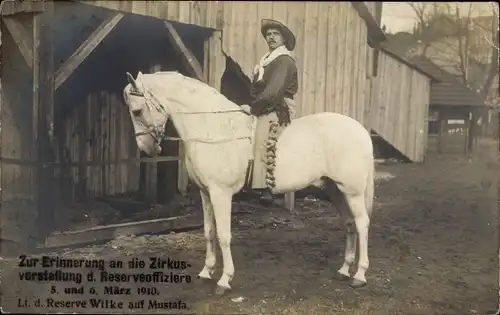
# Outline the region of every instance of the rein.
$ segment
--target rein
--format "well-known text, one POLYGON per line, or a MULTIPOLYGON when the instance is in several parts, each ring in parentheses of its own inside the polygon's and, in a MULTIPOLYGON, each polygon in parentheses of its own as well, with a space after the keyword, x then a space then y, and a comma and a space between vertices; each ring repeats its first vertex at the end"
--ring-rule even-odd
MULTIPOLYGON (((186 138, 166 136, 164 134, 164 127, 155 125, 147 127, 144 131, 135 133, 136 136, 143 135, 151 135, 159 144, 162 140, 177 141, 202 142, 203 143, 220 143, 227 142, 244 139, 252 140, 250 136, 221 139, 212 139, 192 138, 184 139, 186 138)), ((145 93, 133 90, 130 90, 129 94, 132 95, 141 97, 145 99, 148 106, 152 103, 155 105, 156 109, 160 112, 165 116, 166 120, 171 116, 165 110, 158 98, 150 91, 146 90, 146 92, 154 98, 156 102, 153 102, 145 93)), ((173 114, 182 114, 186 115, 201 114, 215 114, 235 112, 246 112, 242 109, 230 109, 232 110, 215 111, 211 112, 207 111, 193 112, 176 112, 173 114)))

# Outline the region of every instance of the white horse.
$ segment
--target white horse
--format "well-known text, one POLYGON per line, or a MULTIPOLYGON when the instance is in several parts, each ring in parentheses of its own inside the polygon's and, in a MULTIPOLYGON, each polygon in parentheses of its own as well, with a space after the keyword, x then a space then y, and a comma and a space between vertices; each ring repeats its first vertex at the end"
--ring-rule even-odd
MULTIPOLYGON (((153 74, 143 74, 139 72, 136 79, 127 73, 129 83, 124 89, 124 100, 130 111, 138 146, 146 154, 153 156, 161 151, 159 144, 162 139, 166 121, 171 119, 185 147, 185 163, 190 179, 199 186, 203 205, 204 221, 204 233, 206 240, 206 256, 205 265, 198 276, 203 279, 212 279, 216 262, 215 249, 216 230, 223 259, 223 273, 217 284, 217 294, 222 294, 231 288, 230 284, 235 272, 231 250, 231 218, 232 196, 244 187, 248 162, 252 154, 251 138, 253 117, 247 114, 237 105, 208 85, 175 72, 157 72, 153 74)), ((273 193, 282 193, 296 191, 310 186, 321 187, 339 211, 347 230, 344 261, 337 273, 342 280, 350 279, 349 269, 355 259, 357 240, 359 235, 359 253, 358 268, 350 284, 353 288, 366 285, 365 273, 369 266, 368 251, 368 232, 374 192, 374 161, 371 137, 365 128, 352 118, 338 114, 324 112, 296 119, 282 131, 276 146, 273 193)))

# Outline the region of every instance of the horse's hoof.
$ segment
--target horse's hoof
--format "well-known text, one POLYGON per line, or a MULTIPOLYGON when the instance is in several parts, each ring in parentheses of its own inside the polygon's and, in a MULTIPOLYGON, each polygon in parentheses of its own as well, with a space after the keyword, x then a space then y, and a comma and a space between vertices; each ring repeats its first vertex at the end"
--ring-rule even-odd
POLYGON ((355 279, 353 279, 351 283, 348 285, 352 288, 359 288, 363 287, 367 285, 367 282, 355 279))
POLYGON ((341 281, 346 281, 350 280, 350 277, 338 272, 337 273, 337 279, 341 281))
POLYGON ((224 287, 217 285, 217 286, 215 290, 215 295, 218 296, 222 296, 230 292, 231 290, 230 288, 224 287))

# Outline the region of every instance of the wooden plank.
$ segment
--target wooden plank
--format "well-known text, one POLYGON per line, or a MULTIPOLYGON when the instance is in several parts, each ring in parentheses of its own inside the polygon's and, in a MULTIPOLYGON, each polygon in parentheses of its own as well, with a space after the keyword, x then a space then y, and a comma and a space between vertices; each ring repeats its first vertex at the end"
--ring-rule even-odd
POLYGON ((226 67, 226 57, 222 50, 222 31, 215 31, 212 36, 209 40, 209 63, 208 70, 209 72, 207 76, 208 78, 208 83, 220 92, 221 91, 222 77, 225 71, 226 67))
MULTIPOLYGON (((325 78, 327 87, 334 86, 334 82, 335 76, 334 77, 335 69, 334 64, 335 58, 336 42, 333 37, 337 24, 336 26, 337 20, 336 22, 333 6, 336 4, 330 3, 328 6, 326 23, 327 27, 326 34, 327 35, 326 42, 327 40, 326 49, 326 67, 325 65, 326 73, 325 78)), ((329 112, 334 111, 333 107, 335 102, 334 98, 335 92, 333 89, 327 88, 325 90, 325 111, 329 112)))
POLYGON ((70 57, 56 72, 55 87, 56 90, 63 84, 74 71, 94 50, 104 39, 119 22, 120 22, 124 15, 121 13, 114 13, 99 26, 97 28, 78 48, 70 57))
MULTIPOLYGON (((40 61, 39 44, 40 46, 39 29, 40 25, 38 22, 38 17, 33 16, 33 58, 32 62, 33 86, 33 92, 32 96, 33 100, 32 125, 32 138, 30 159, 39 162, 39 137, 40 129, 39 131, 40 115, 40 96, 39 92, 40 88, 40 61)), ((31 180, 33 199, 34 213, 39 217, 40 203, 40 190, 41 186, 40 179, 40 170, 41 168, 39 163, 37 163, 37 167, 33 168, 31 174, 32 175, 31 180)), ((42 234, 43 226, 37 226, 38 229, 36 233, 39 237, 42 234)))
MULTIPOLYGON (((77 124, 79 130, 78 143, 78 162, 85 161, 87 158, 87 139, 89 138, 89 134, 88 125, 89 125, 87 111, 88 106, 80 106, 77 124)), ((86 196, 87 188, 86 190, 87 174, 87 166, 82 163, 78 163, 77 169, 79 181, 78 179, 78 183, 82 190, 78 192, 82 200, 86 200, 86 196)))
POLYGON ((331 5, 327 2, 319 2, 316 7, 317 21, 317 34, 316 47, 315 66, 316 72, 314 76, 315 80, 315 85, 316 91, 314 101, 314 112, 317 113, 326 111, 325 97, 326 89, 327 53, 328 37, 327 30, 328 26, 327 22, 328 16, 328 6, 331 5))
MULTIPOLYGON (((402 152, 405 153, 405 148, 408 143, 408 138, 407 133, 409 125, 408 119, 408 108, 411 104, 412 101, 411 96, 411 72, 403 66, 399 65, 395 67, 391 77, 399 84, 393 84, 392 86, 393 90, 390 110, 393 117, 391 124, 394 127, 390 135, 393 139, 389 139, 394 143, 394 146, 402 152)), ((396 65, 396 60, 391 60, 392 64, 396 65)))
POLYGON ((291 212, 293 212, 295 208, 295 192, 289 192, 284 194, 284 198, 285 208, 291 212))
POLYGON ((28 32, 22 24, 14 17, 4 17, 3 20, 6 26, 25 60, 31 70, 33 67, 33 46, 31 41, 31 37, 28 32))
POLYGON ((336 40, 340 43, 337 45, 336 60, 336 66, 335 87, 332 87, 337 95, 336 100, 335 112, 342 113, 342 102, 344 93, 343 88, 343 75, 345 63, 345 44, 339 44, 341 43, 345 43, 345 37, 344 37, 346 30, 345 26, 347 14, 348 9, 347 4, 340 2, 336 2, 337 15, 338 27, 337 26, 336 40))
POLYGON ((37 135, 38 155, 40 162, 38 190, 39 190, 38 218, 39 236, 44 237, 54 228, 54 199, 54 167, 50 162, 55 161, 54 140, 53 136, 54 116, 54 40, 53 33, 54 10, 52 0, 46 4, 46 11, 34 16, 33 31, 33 35, 34 51, 39 55, 33 61, 33 65, 34 75, 38 75, 34 80, 34 84, 38 85, 37 95, 38 107, 37 123, 38 129, 37 135))
POLYGON ((181 38, 173 26, 168 21, 164 21, 165 26, 168 30, 167 35, 168 38, 173 47, 180 53, 181 53, 188 65, 188 71, 192 76, 201 81, 205 82, 202 68, 199 61, 196 58, 189 50, 185 45, 181 38))
MULTIPOLYGON (((145 185, 144 190, 146 201, 153 205, 157 202, 158 194, 158 163, 152 162, 154 163, 149 163, 144 166, 145 176, 145 185)), ((161 65, 157 64, 151 66, 150 70, 151 74, 161 70, 161 65)))
POLYGON ((445 117, 441 117, 441 113, 439 118, 439 126, 438 145, 438 153, 442 155, 445 144, 444 142, 445 140, 445 132, 444 134, 445 128, 445 117))
MULTIPOLYGON (((118 108, 115 101, 116 97, 114 94, 109 94, 109 98, 110 116, 110 121, 111 125, 110 130, 110 147, 109 149, 110 159, 118 159, 121 145, 120 139, 120 135, 119 131, 121 122, 118 116, 118 108)), ((110 183, 112 186, 110 193, 114 195, 122 192, 119 186, 120 172, 120 166, 113 164, 110 171, 110 183)))
MULTIPOLYGON (((89 167, 116 164, 134 164, 147 163, 170 162, 179 161, 179 156, 159 156, 157 157, 145 157, 139 158, 135 157, 129 158, 122 158, 114 160, 85 160, 74 162, 67 162, 55 161, 51 162, 49 161, 43 163, 46 164, 63 165, 71 167, 79 167, 84 166, 89 167)), ((26 166, 31 166, 36 167, 42 164, 35 160, 28 159, 12 158, 0 157, 0 162, 3 164, 19 165, 26 166)), ((87 154, 86 154, 87 158, 92 158, 87 154)))
MULTIPOLYGON (((93 104, 95 103, 95 98, 93 94, 87 95, 86 113, 88 126, 88 132, 87 136, 90 141, 86 141, 87 147, 85 161, 87 161, 93 161, 93 149, 95 136, 94 131, 94 108, 93 104)), ((88 197, 91 197, 91 192, 94 185, 94 173, 92 167, 94 165, 89 165, 86 168, 86 179, 87 177, 86 185, 86 189, 88 192, 88 197)), ((79 163, 85 162, 80 160, 79 163)))
MULTIPOLYGON (((345 43, 342 50, 344 59, 341 67, 342 81, 341 90, 342 88, 342 109, 341 113, 344 115, 349 115, 350 92, 351 80, 352 48, 349 40, 351 36, 351 24, 352 16, 350 7, 346 7, 344 12, 343 21, 343 27, 341 28, 342 36, 340 42, 345 43)), ((348 6, 348 3, 342 3, 343 6, 348 6)))
POLYGON ((179 216, 161 219, 150 220, 118 224, 103 226, 99 226, 91 228, 61 233, 55 233, 51 235, 46 239, 44 248, 48 248, 59 247, 96 242, 107 241, 114 239, 119 235, 137 235, 165 232, 182 229, 198 229, 203 227, 203 217, 198 214, 194 215, 179 216))
POLYGON ((352 17, 351 39, 350 39, 352 46, 353 50, 352 71, 352 75, 351 80, 352 80, 350 96, 350 112, 351 117, 363 124, 362 117, 358 117, 359 113, 363 110, 364 104, 359 101, 359 89, 363 82, 358 78, 360 55, 360 51, 358 43, 359 33, 360 24, 356 15, 352 17))
POLYGON ((156 163, 149 163, 145 165, 145 193, 146 201, 153 204, 157 202, 157 193, 158 189, 157 185, 158 173, 158 164, 156 163))

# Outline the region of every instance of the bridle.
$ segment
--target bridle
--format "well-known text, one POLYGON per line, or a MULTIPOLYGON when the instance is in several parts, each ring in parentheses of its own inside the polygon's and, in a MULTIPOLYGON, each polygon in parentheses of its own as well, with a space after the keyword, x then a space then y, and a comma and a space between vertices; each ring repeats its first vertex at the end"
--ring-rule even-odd
MULTIPOLYGON (((203 139, 197 138, 185 139, 185 138, 165 136, 165 125, 151 125, 145 127, 143 131, 134 133, 136 137, 142 135, 151 135, 158 147, 162 140, 179 141, 192 141, 208 143, 218 143, 232 141, 242 139, 247 139, 251 140, 251 136, 229 138, 225 139, 203 139)), ((164 115, 165 123, 172 115, 168 113, 162 105, 159 99, 150 91, 143 86, 144 92, 138 91, 132 85, 129 94, 131 95, 141 97, 145 99, 145 103, 149 108, 154 107, 159 112, 164 115)), ((232 109, 228 110, 209 112, 204 111, 196 112, 175 112, 175 114, 213 114, 237 112, 246 112, 242 109, 232 109)))
MULTIPOLYGON (((167 121, 170 115, 167 113, 163 107, 159 105, 160 103, 154 95, 150 92, 146 91, 150 95, 158 101, 154 102, 144 93, 131 88, 129 92, 130 95, 141 97, 145 99, 146 106, 150 107, 152 105, 161 113, 165 116, 165 121, 167 121)), ((143 131, 135 132, 135 136, 146 135, 150 135, 154 138, 157 143, 161 142, 165 136, 164 135, 164 126, 156 125, 150 126, 143 126, 145 127, 143 131)))

